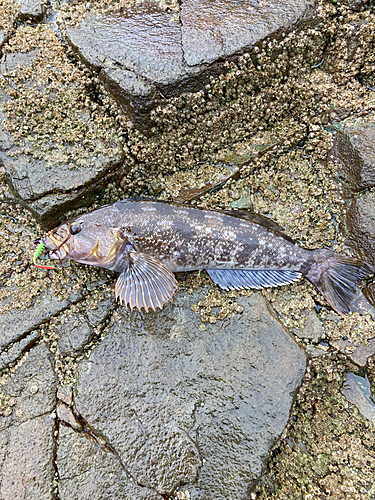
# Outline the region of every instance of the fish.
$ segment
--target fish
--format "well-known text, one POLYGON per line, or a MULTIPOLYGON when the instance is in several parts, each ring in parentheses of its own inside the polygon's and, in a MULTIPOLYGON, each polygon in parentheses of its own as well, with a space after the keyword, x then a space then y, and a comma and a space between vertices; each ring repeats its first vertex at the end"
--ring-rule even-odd
POLYGON ((339 315, 344 316, 353 310, 353 304, 361 281, 374 273, 374 269, 363 260, 339 254, 327 249, 304 249, 284 234, 278 225, 266 217, 246 211, 223 211, 198 208, 180 204, 149 199, 127 199, 100 208, 64 223, 44 236, 40 240, 49 251, 50 258, 62 261, 67 259, 108 269, 120 273, 115 286, 115 299, 132 310, 145 311, 160 309, 174 298, 178 285, 174 273, 201 270, 206 270, 212 281, 224 290, 259 289, 286 285, 305 277, 322 293, 328 303, 339 315))

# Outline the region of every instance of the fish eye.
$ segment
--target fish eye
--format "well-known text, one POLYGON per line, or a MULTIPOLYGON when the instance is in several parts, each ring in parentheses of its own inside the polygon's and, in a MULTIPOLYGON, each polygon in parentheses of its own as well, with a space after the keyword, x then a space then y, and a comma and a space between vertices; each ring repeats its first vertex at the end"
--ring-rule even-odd
POLYGON ((81 225, 78 223, 72 223, 69 228, 70 234, 74 235, 79 233, 81 230, 81 225))

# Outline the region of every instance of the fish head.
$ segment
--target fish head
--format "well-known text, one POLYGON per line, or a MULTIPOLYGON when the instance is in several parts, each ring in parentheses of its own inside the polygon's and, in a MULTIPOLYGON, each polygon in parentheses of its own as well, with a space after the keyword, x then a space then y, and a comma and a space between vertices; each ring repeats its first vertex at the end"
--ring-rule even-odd
POLYGON ((86 216, 82 216, 72 221, 63 224, 46 234, 41 240, 44 245, 50 252, 50 258, 61 261, 67 259, 73 260, 81 263, 94 265, 100 267, 111 268, 114 264, 125 242, 125 239, 121 230, 115 227, 109 227, 93 220, 86 216))

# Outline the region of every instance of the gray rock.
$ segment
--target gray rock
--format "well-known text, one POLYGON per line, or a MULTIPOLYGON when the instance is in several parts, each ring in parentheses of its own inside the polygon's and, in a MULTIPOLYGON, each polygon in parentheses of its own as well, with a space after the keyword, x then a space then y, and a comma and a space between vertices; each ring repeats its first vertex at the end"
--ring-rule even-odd
POLYGON ((371 193, 367 193, 363 196, 354 198, 352 201, 346 217, 346 228, 348 236, 348 242, 358 253, 366 261, 375 268, 375 196, 371 193))
MULTIPOLYGON (((5 126, 6 115, 0 110, 0 165, 5 167, 6 179, 13 194, 25 207, 29 208, 45 227, 49 229, 56 226, 65 212, 80 207, 90 205, 108 181, 108 177, 112 176, 114 169, 120 165, 124 157, 124 153, 121 144, 113 142, 107 144, 108 153, 88 150, 84 165, 76 165, 58 163, 50 164, 44 159, 37 158, 39 154, 33 155, 33 149, 38 143, 38 137, 33 136, 34 143, 30 143, 28 138, 23 139, 23 145, 29 152, 22 152, 5 126)), ((4 55, 0 62, 0 74, 16 73, 21 68, 30 68, 39 52, 38 48, 25 53, 17 52, 4 55)), ((37 92, 45 90, 46 83, 39 83, 30 78, 24 85, 33 89, 37 92)), ((91 118, 86 111, 77 111, 76 115, 83 125, 89 127, 91 118)), ((5 87, 0 90, 0 106, 12 100, 5 87)), ((51 149, 59 147, 52 134, 48 144, 51 149)), ((12 79, 12 90, 18 86, 12 79)), ((74 149, 74 144, 63 147, 74 149)), ((97 139, 97 145, 102 143, 97 139)))
POLYGON ((362 368, 366 366, 368 359, 375 354, 375 338, 370 340, 369 338, 368 345, 362 344, 358 346, 355 346, 355 351, 349 350, 353 352, 348 352, 347 348, 352 348, 353 344, 349 340, 345 340, 341 339, 334 343, 339 347, 340 351, 346 355, 350 360, 362 368))
POLYGON ((316 313, 312 310, 306 311, 305 324, 303 328, 297 328, 292 331, 298 338, 303 339, 309 339, 315 342, 318 342, 324 333, 324 329, 321 321, 316 313))
POLYGON ((8 365, 18 359, 23 352, 27 350, 34 345, 39 338, 40 334, 36 330, 29 335, 17 342, 12 345, 7 349, 6 349, 0 353, 0 370, 4 369, 8 365))
MULTIPOLYGON (((60 353, 64 356, 76 354, 81 351, 84 347, 92 338, 95 334, 95 330, 109 315, 115 302, 115 297, 108 297, 107 300, 100 301, 97 305, 97 309, 88 309, 81 313, 73 313, 69 310, 63 313, 59 318, 59 324, 55 328, 55 332, 58 336, 58 345, 60 353)), ((82 308, 85 309, 85 304, 82 308)))
POLYGON ((181 23, 172 19, 171 13, 165 11, 158 2, 150 0, 105 15, 88 11, 77 26, 66 25, 62 27, 68 41, 87 65, 97 73, 117 101, 137 126, 147 130, 150 125, 149 113, 157 105, 184 92, 197 91, 203 89, 209 78, 225 71, 222 61, 226 57, 242 53, 266 37, 279 36, 281 30, 290 28, 301 19, 314 2, 307 0, 289 0, 287 4, 278 0, 265 4, 255 2, 239 3, 233 0, 218 2, 191 0, 184 1, 181 6, 181 23))
POLYGON ((245 2, 239 2, 235 0, 224 0, 220 2, 212 2, 208 0, 184 0, 181 5, 182 41, 185 60, 189 66, 213 62, 236 53, 240 53, 281 29, 289 28, 300 20, 308 7, 315 3, 303 0, 290 1, 272 0, 265 3, 260 3, 254 0, 245 2))
POLYGON ((82 425, 75 417, 71 409, 66 404, 59 402, 57 406, 57 418, 62 422, 66 424, 73 429, 77 430, 78 431, 82 431, 83 429, 82 425))
POLYGON ((182 483, 189 492, 191 500, 202 498, 221 500, 247 498, 248 487, 261 473, 262 461, 286 425, 295 389, 304 374, 306 359, 303 352, 268 311, 265 299, 259 294, 239 300, 244 309, 243 314, 232 319, 228 325, 208 325, 202 332, 199 316, 191 311, 191 305, 204 297, 207 290, 201 289, 191 295, 180 293, 173 304, 169 304, 162 312, 145 314, 123 311, 123 319, 110 327, 104 340, 79 367, 78 382, 75 398, 77 411, 96 435, 101 436, 119 455, 123 464, 135 482, 156 490, 161 494, 173 494, 182 483))
POLYGON ((25 422, 18 426, 14 426, 2 432, 7 436, 5 443, 0 437, 1 446, 6 445, 6 452, 2 466, 2 481, 0 489, 1 500, 13 500, 17 499, 30 500, 54 500, 53 488, 54 472, 53 465, 53 442, 54 420, 49 416, 41 416, 25 422))
POLYGON ((41 21, 46 13, 47 7, 47 2, 44 0, 21 0, 20 10, 19 12, 19 16, 22 20, 25 19, 29 19, 34 22, 41 21))
POLYGON ((346 380, 343 386, 342 393, 349 402, 355 405, 363 416, 367 419, 375 423, 375 405, 372 400, 372 396, 369 382, 367 378, 361 377, 348 371, 346 380))
POLYGON ((166 12, 157 2, 147 1, 134 5, 123 11, 105 15, 100 15, 93 12, 88 13, 78 26, 65 26, 64 30, 66 38, 86 64, 97 73, 122 108, 139 124, 147 127, 149 111, 165 97, 172 97, 184 91, 199 90, 203 85, 194 79, 202 70, 202 68, 189 68, 184 60, 181 38, 181 25, 175 21, 171 21, 171 14, 166 12))
POLYGON ((375 186, 375 123, 371 124, 362 124, 358 123, 350 126, 346 126, 344 130, 340 131, 336 134, 332 151, 332 156, 339 166, 339 172, 354 189, 359 190, 375 186))
POLYGON ((53 436, 55 428, 55 423, 52 413, 55 406, 56 382, 52 359, 49 351, 43 343, 33 349, 14 374, 9 377, 2 389, 2 404, 0 420, 0 462, 2 479, 0 489, 0 496, 2 500, 12 500, 16 499, 33 500, 37 498, 43 500, 52 500, 54 496, 53 488, 54 472, 53 458, 54 448, 53 436))
POLYGON ((119 460, 110 450, 102 447, 84 434, 78 434, 71 429, 61 425, 59 432, 59 442, 56 461, 59 475, 59 499, 64 500, 72 499, 77 500, 161 500, 161 496, 149 489, 135 484, 129 481, 119 460))
POLYGON ((39 416, 52 412, 55 406, 56 398, 56 380, 53 361, 51 354, 45 344, 42 343, 32 349, 15 373, 10 377, 2 388, 2 392, 6 395, 6 399, 12 399, 14 403, 10 406, 11 412, 4 412, 0 417, 0 432, 12 425, 17 425, 39 416))
POLYGON ((65 309, 71 304, 81 299, 84 294, 88 294, 86 290, 78 294, 72 294, 60 302, 59 299, 47 290, 43 296, 39 296, 33 307, 24 310, 20 309, 15 309, 5 312, 0 315, 0 350, 4 350, 6 347, 24 337, 33 330, 50 318, 65 309))

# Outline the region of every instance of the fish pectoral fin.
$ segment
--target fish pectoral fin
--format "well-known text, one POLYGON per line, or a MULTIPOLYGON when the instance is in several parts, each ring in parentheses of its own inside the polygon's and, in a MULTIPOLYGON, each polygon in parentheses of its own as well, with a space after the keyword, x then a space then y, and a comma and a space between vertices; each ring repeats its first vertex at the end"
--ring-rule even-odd
POLYGON ((147 313, 150 308, 155 311, 156 307, 162 309, 165 304, 172 300, 174 294, 178 287, 174 274, 157 259, 144 253, 136 252, 129 252, 128 257, 128 267, 122 271, 116 283, 115 290, 116 299, 127 307, 129 305, 131 311, 135 306, 139 312, 143 306, 147 313))
POLYGON ((287 284, 297 280, 301 277, 301 273, 290 270, 277 270, 273 269, 267 270, 257 270, 228 269, 217 269, 213 270, 206 270, 211 279, 222 288, 226 290, 238 290, 246 288, 261 289, 268 287, 272 287, 287 284))

